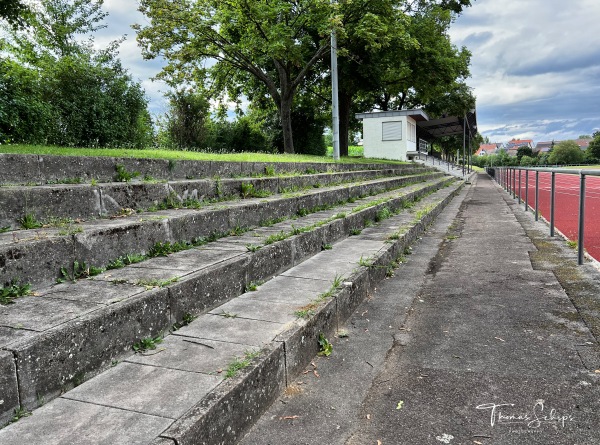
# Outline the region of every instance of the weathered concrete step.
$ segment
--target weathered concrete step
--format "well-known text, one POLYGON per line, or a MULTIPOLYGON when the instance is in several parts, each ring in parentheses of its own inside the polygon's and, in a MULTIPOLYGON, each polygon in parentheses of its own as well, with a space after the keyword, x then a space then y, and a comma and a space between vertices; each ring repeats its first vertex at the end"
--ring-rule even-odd
POLYGON ((248 196, 259 194, 275 194, 312 187, 325 187, 346 182, 375 179, 379 177, 399 176, 428 171, 417 165, 405 165, 394 169, 362 170, 301 175, 254 178, 182 180, 159 182, 155 181, 99 184, 59 184, 55 185, 0 187, 0 228, 16 230, 23 227, 22 218, 29 217, 42 224, 51 226, 56 224, 67 225, 67 220, 76 220, 108 217, 120 214, 124 208, 142 211, 168 203, 179 205, 184 203, 188 206, 199 205, 208 200, 248 196))
POLYGON ((390 218, 352 238, 339 243, 259 287, 257 291, 247 293, 201 316, 165 339, 156 349, 146 354, 130 355, 111 369, 70 391, 24 418, 0 431, 0 442, 15 445, 56 444, 234 444, 292 380, 318 352, 320 334, 331 339, 340 323, 347 318, 385 275, 393 260, 399 258, 405 250, 452 198, 459 188, 458 184, 428 196, 415 206, 412 213, 406 212, 390 218), (314 309, 309 319, 298 318, 294 312, 309 305, 314 309), (369 259, 369 266, 360 266, 364 257, 369 259), (337 287, 332 286, 333 279, 341 276, 337 287), (231 378, 223 378, 226 371, 231 371, 231 378))
POLYGON ((43 184, 65 182, 90 182, 92 179, 99 182, 112 182, 118 177, 117 166, 121 165, 125 172, 133 173, 137 172, 139 178, 150 177, 159 180, 190 179, 206 178, 215 176, 224 177, 262 175, 271 170, 277 173, 292 172, 316 172, 366 170, 388 168, 397 168, 399 164, 365 163, 350 164, 318 163, 284 163, 200 161, 128 158, 38 155, 4 154, 0 153, 0 184, 43 184))
POLYGON ((37 291, 39 297, 26 297, 15 300, 15 304, 0 308, 0 347, 12 353, 16 366, 14 382, 7 384, 6 394, 13 394, 23 408, 31 409, 39 405, 41 400, 49 400, 106 368, 131 350, 132 345, 144 338, 158 335, 191 315, 202 314, 230 299, 242 294, 244 290, 281 273, 320 251, 325 246, 354 233, 378 218, 380 210, 387 208, 386 215, 452 182, 451 178, 443 178, 336 207, 332 209, 250 232, 241 237, 231 237, 194 249, 105 272, 93 279, 61 284, 37 291), (276 242, 269 242, 272 234, 285 234, 276 242), (258 248, 247 249, 250 244, 258 248))
POLYGON ((190 242, 201 237, 209 237, 239 229, 264 225, 266 221, 289 217, 318 206, 334 204, 404 186, 410 183, 442 177, 441 173, 434 172, 426 174, 387 178, 305 191, 287 195, 274 195, 270 197, 224 202, 197 209, 182 209, 151 212, 140 215, 136 214, 120 218, 88 221, 59 229, 27 230, 0 234, 0 283, 4 284, 16 279, 36 285, 49 284, 61 276, 61 268, 72 269, 74 262, 85 263, 89 266, 104 267, 117 258, 125 255, 147 253, 157 242, 190 242))

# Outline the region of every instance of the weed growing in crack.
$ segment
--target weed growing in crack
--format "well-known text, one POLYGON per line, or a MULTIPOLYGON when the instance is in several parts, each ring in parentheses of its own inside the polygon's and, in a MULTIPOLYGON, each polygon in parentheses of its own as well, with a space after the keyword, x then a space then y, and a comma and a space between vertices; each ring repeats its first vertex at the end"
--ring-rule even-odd
POLYGON ((229 364, 226 370, 225 379, 235 377, 239 371, 249 366, 252 360, 260 354, 260 351, 246 351, 243 357, 236 357, 233 362, 229 364))
POLYGON ((155 337, 147 337, 142 339, 138 342, 133 345, 132 348, 135 352, 140 353, 144 352, 148 350, 155 350, 158 344, 160 344, 163 340, 162 334, 155 337))
POLYGON ((32 414, 31 412, 24 408, 20 407, 19 408, 15 408, 13 412, 14 413, 9 423, 14 423, 21 419, 21 418, 31 416, 32 414))
POLYGON ((190 313, 185 313, 183 316, 182 320, 179 322, 174 323, 171 328, 172 331, 176 331, 180 329, 185 326, 189 325, 192 322, 198 317, 196 316, 195 316, 190 313))
POLYGON ((24 296, 31 295, 31 285, 28 283, 24 284, 20 284, 19 280, 12 280, 4 286, 0 288, 0 305, 6 305, 13 304, 15 299, 24 296))
POLYGON ((255 252, 259 250, 262 246, 258 245, 250 244, 246 244, 246 249, 250 252, 255 252))
POLYGON ((258 287, 262 285, 263 283, 259 281, 258 282, 252 281, 245 287, 245 292, 253 292, 258 290, 258 287))
POLYGON ((67 281, 71 281, 73 282, 79 279, 87 278, 99 275, 105 271, 105 269, 100 267, 89 266, 84 262, 74 261, 71 269, 65 267, 61 267, 60 270, 61 277, 57 279, 57 283, 61 283, 67 281))
POLYGON ((136 171, 132 172, 127 171, 127 170, 123 164, 117 164, 115 167, 116 172, 115 181, 120 182, 128 182, 137 177, 140 176, 140 173, 136 171))
POLYGON ((40 228, 44 225, 39 221, 38 221, 34 215, 30 213, 28 213, 18 220, 18 221, 22 228, 27 230, 40 228))
POLYGON ((321 356, 325 356, 327 357, 331 355, 333 349, 332 345, 324 335, 323 333, 319 333, 318 342, 319 346, 319 350, 318 355, 321 356))

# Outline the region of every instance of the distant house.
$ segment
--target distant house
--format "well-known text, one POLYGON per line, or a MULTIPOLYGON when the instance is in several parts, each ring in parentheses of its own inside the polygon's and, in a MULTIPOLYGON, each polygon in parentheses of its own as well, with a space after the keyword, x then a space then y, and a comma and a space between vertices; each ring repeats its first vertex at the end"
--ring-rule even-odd
POLYGON ((586 150, 589 146, 589 145, 592 140, 592 138, 585 138, 581 139, 577 139, 573 141, 579 146, 581 150, 586 150))
POLYGON ((513 139, 506 144, 507 155, 512 156, 517 156, 517 152, 520 147, 530 147, 533 151, 533 140, 529 139, 513 139))
POLYGON ((518 149, 520 147, 526 146, 533 149, 533 140, 531 139, 513 139, 507 143, 505 148, 508 150, 514 149, 518 149))
POLYGON ((482 156, 494 154, 498 151, 499 147, 503 144, 495 143, 491 143, 493 144, 481 144, 479 148, 475 153, 475 156, 482 156))
POLYGON ((534 154, 544 153, 548 153, 553 147, 557 142, 553 141, 546 141, 544 142, 538 142, 533 150, 534 154))

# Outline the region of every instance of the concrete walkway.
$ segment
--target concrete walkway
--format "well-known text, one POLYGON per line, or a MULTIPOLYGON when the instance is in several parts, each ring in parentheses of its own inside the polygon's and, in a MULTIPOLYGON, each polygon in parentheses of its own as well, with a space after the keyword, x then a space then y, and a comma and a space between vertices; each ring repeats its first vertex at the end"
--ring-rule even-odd
POLYGON ((351 318, 345 329, 349 335, 334 342, 334 354, 328 359, 318 358, 245 437, 243 444, 344 444, 348 445, 429 444, 563 444, 591 445, 600 443, 600 349, 598 345, 598 323, 600 311, 599 273, 589 266, 575 268, 575 252, 565 246, 564 241, 547 237, 547 229, 518 207, 487 175, 480 174, 466 195, 449 206, 392 279, 387 280, 351 318))

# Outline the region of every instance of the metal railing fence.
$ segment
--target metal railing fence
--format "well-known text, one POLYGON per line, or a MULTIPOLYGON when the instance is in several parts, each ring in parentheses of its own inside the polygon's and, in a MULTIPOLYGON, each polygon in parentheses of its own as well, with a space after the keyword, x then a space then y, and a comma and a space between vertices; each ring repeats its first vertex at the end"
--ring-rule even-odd
POLYGON ((539 177, 540 173, 551 173, 550 192, 550 236, 555 237, 556 189, 556 174, 575 175, 579 175, 579 206, 577 226, 577 240, 578 264, 582 265, 584 261, 585 204, 586 192, 586 176, 595 176, 600 177, 600 170, 559 168, 519 167, 490 167, 485 170, 510 194, 521 204, 521 191, 522 177, 521 173, 525 170, 525 211, 529 211, 529 172, 535 172, 535 198, 533 210, 536 222, 539 218, 539 177))

